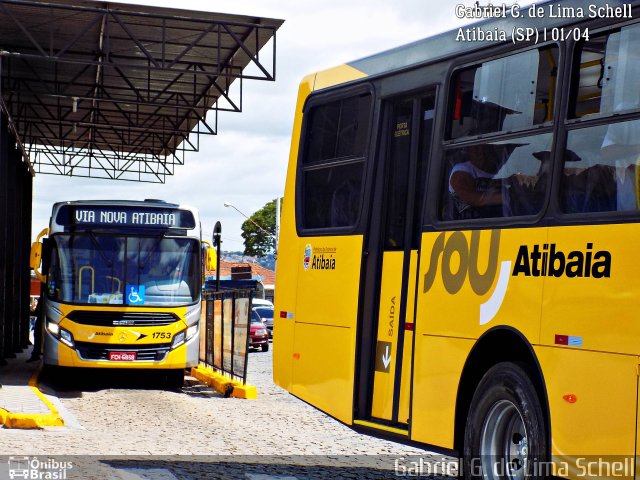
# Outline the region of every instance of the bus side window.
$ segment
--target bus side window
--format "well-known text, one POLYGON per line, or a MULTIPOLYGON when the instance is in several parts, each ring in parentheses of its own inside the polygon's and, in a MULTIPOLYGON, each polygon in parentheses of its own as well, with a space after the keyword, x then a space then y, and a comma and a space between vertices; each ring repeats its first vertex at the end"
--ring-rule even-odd
POLYGON ((490 133, 530 128, 553 120, 554 95, 557 72, 558 48, 553 46, 540 49, 533 49, 490 61, 455 72, 453 77, 447 139, 453 139, 490 133))
POLYGON ((466 220, 471 219, 536 215, 541 211, 550 182, 551 172, 551 151, 552 134, 548 133, 503 141, 499 141, 449 149, 446 154, 446 171, 441 212, 443 220, 466 220))
POLYGON ((571 213, 617 211, 633 211, 638 209, 638 190, 640 170, 637 165, 640 158, 640 120, 634 120, 573 130, 569 132, 561 188, 561 206, 564 213, 571 213))
POLYGON ((303 228, 308 229, 351 227, 357 223, 362 200, 362 184, 364 171, 366 147, 368 142, 371 107, 371 95, 367 93, 342 99, 311 107, 305 115, 308 119, 305 125, 305 141, 303 154, 299 187, 301 192, 302 206, 300 211, 303 228))
POLYGON ((578 62, 574 71, 576 88, 573 95, 571 118, 580 118, 597 115, 604 115, 627 110, 640 108, 640 96, 637 86, 637 82, 640 75, 640 51, 638 47, 640 40, 640 25, 631 25, 601 36, 593 37, 589 41, 581 42, 578 53, 578 62))
POLYGON ((638 195, 640 188, 640 120, 628 120, 634 112, 636 117, 640 111, 640 91, 637 86, 637 80, 640 75, 640 51, 637 46, 640 41, 640 26, 636 24, 620 28, 579 43, 573 66, 573 87, 569 117, 581 120, 573 125, 567 136, 567 148, 561 181, 560 204, 564 213, 602 212, 613 211, 637 211, 640 206, 638 195), (619 121, 621 112, 626 114, 626 121, 619 121), (597 119, 599 125, 593 125, 591 119, 597 119))
POLYGON ((308 228, 342 227, 354 225, 357 219, 360 205, 361 189, 361 182, 363 162, 353 164, 341 165, 325 168, 311 170, 305 173, 304 189, 305 197, 304 225, 308 228))

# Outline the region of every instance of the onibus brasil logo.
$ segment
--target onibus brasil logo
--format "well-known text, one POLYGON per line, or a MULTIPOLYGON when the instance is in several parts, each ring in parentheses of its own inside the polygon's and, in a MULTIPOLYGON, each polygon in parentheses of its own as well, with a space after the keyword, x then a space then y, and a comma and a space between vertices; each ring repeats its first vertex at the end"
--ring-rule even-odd
POLYGON ((67 461, 59 461, 50 457, 43 461, 37 457, 21 456, 10 456, 8 462, 9 478, 13 480, 18 478, 43 480, 47 479, 52 480, 67 480, 67 471, 73 469, 73 462, 67 461))
POLYGON ((511 276, 517 277, 521 275, 525 277, 607 278, 611 277, 612 254, 606 250, 594 251, 593 243, 588 242, 584 250, 563 251, 555 243, 528 245, 520 245, 514 263, 510 260, 498 261, 500 242, 500 230, 492 230, 491 234, 488 261, 485 270, 481 271, 478 262, 481 231, 473 231, 469 242, 464 234, 459 231, 453 232, 447 239, 443 231, 437 238, 431 251, 429 268, 424 276, 423 293, 429 292, 436 279, 437 272, 440 271, 443 285, 448 294, 455 295, 460 291, 468 277, 470 287, 477 296, 485 296, 495 283, 493 292, 486 302, 480 305, 479 320, 480 326, 488 323, 494 318, 503 303, 511 276))

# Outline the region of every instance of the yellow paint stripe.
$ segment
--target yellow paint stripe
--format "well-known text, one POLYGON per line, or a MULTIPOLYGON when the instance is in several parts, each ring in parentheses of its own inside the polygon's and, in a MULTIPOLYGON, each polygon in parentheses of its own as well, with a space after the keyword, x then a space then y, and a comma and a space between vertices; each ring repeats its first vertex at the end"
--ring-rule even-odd
POLYGON ((257 399, 257 387, 246 384, 242 384, 225 376, 200 365, 191 369, 191 375, 209 385, 222 395, 229 396, 234 398, 253 399, 257 399))
POLYGON ((38 377, 40 372, 36 371, 29 380, 28 385, 32 390, 51 412, 48 414, 37 414, 11 413, 4 409, 0 409, 0 421, 6 428, 27 429, 31 429, 42 428, 48 426, 64 426, 64 422, 57 410, 49 400, 39 391, 38 384, 38 377))
POLYGON ((313 88, 315 90, 326 88, 347 82, 365 78, 367 74, 349 65, 344 64, 323 71, 317 72, 313 88))
POLYGON ((362 426, 373 429, 385 431, 399 435, 408 436, 408 430, 392 427, 375 423, 362 420, 355 420, 354 423, 356 425, 362 426))

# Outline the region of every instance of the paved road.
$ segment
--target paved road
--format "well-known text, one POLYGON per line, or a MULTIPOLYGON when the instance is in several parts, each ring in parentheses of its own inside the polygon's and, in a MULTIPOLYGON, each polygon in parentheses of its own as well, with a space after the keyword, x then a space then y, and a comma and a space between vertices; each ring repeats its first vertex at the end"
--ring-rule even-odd
MULTIPOLYGON (((250 352, 248 382, 258 387, 258 400, 224 398, 201 385, 194 379, 188 378, 182 391, 164 391, 160 379, 147 375, 116 374, 103 379, 85 376, 78 380, 66 378, 51 385, 60 402, 69 427, 30 431, 22 430, 1 430, 0 435, 0 454, 16 456, 54 456, 57 461, 73 461, 75 469, 69 469, 66 478, 180 479, 185 478, 236 478, 267 479, 261 474, 283 478, 395 478, 396 464, 401 473, 416 465, 411 461, 422 459, 426 462, 442 462, 442 457, 411 447, 359 434, 314 409, 273 384, 271 377, 271 352, 250 352)), ((12 466, 0 457, 0 479, 3 478, 3 466, 12 466)))

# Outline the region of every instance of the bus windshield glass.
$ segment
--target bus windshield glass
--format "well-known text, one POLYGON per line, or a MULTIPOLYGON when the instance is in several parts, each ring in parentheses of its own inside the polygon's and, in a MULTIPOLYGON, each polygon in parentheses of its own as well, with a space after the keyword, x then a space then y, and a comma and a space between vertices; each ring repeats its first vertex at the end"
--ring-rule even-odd
POLYGON ((175 306, 195 303, 199 298, 200 270, 198 241, 190 238, 134 237, 98 234, 85 232, 74 234, 58 234, 54 236, 55 241, 51 259, 50 273, 48 277, 47 292, 51 300, 74 304, 105 304, 143 306, 175 306))

